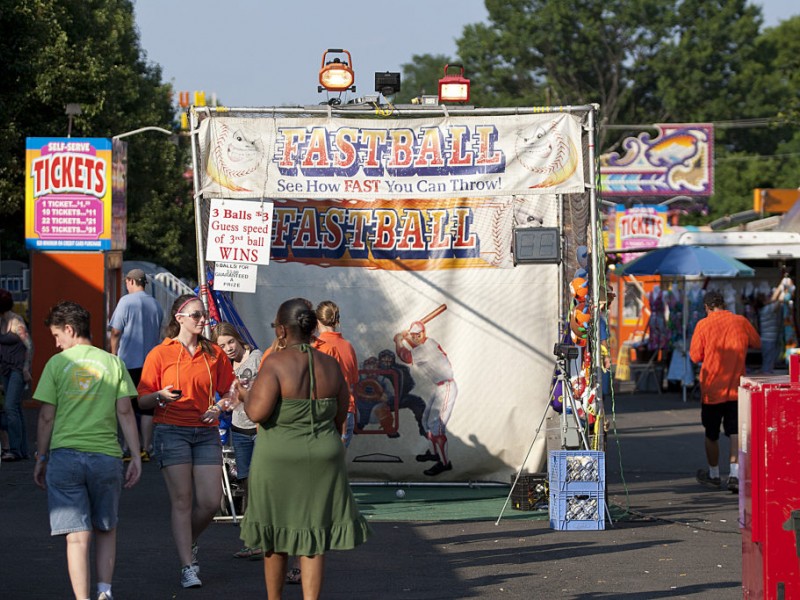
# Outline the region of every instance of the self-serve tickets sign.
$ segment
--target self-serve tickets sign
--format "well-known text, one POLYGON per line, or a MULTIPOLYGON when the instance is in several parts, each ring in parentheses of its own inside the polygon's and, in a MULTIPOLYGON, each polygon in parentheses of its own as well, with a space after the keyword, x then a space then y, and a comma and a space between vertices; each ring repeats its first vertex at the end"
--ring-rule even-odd
POLYGON ((26 138, 26 247, 35 250, 111 250, 112 185, 111 178, 112 148, 111 140, 103 138, 26 138))
POLYGON ((220 261, 230 263, 260 264, 265 265, 269 264, 273 207, 272 202, 256 200, 231 200, 211 199, 207 243, 206 260, 215 262, 220 261))

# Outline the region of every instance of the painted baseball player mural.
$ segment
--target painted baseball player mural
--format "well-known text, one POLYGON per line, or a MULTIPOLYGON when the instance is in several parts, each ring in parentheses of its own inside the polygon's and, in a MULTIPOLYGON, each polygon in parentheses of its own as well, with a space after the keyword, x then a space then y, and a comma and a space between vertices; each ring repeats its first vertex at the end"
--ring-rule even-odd
POLYGON ((390 437, 398 437, 394 423, 393 414, 391 408, 395 403, 394 385, 386 376, 379 373, 379 362, 377 357, 373 356, 364 360, 359 375, 359 381, 355 387, 356 409, 357 413, 356 424, 356 432, 360 433, 367 429, 369 423, 377 423, 382 431, 390 437))
POLYGON ((384 370, 389 370, 396 373, 397 388, 396 392, 399 397, 398 406, 399 409, 405 408, 410 410, 413 414, 418 426, 420 436, 427 437, 423 422, 423 418, 425 410, 425 402, 417 395, 410 393, 416 385, 408 366, 396 362, 396 353, 389 349, 383 349, 378 355, 379 367, 384 370))
POLYGON ((445 352, 436 340, 427 336, 425 324, 448 308, 443 304, 421 320, 413 322, 408 329, 394 336, 397 356, 405 363, 413 366, 417 372, 429 379, 434 388, 425 409, 423 420, 426 436, 431 443, 433 449, 415 457, 418 462, 434 461, 434 465, 424 471, 424 475, 435 476, 452 469, 452 465, 447 455, 446 425, 451 415, 458 393, 457 385, 453 378, 452 366, 445 352))

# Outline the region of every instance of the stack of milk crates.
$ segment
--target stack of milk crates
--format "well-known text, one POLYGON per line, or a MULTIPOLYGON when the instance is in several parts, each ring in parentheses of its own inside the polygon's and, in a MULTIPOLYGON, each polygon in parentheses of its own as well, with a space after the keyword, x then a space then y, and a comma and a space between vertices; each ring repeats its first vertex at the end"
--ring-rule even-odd
POLYGON ((550 496, 550 525, 552 529, 562 531, 595 530, 603 530, 605 526, 605 453, 600 451, 578 450, 550 451, 548 467, 550 496))
POLYGON ((533 511, 546 509, 549 501, 547 475, 547 473, 534 473, 532 474, 520 474, 518 478, 512 474, 511 479, 512 488, 511 497, 511 507, 516 510, 525 511, 533 511))

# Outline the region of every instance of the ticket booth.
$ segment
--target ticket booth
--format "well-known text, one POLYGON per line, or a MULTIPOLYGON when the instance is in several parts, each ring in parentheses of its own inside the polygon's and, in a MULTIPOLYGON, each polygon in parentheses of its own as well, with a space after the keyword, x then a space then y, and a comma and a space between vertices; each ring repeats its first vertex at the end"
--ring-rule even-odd
POLYGON ((31 253, 31 332, 35 349, 32 374, 37 379, 48 359, 57 351, 50 332, 43 322, 51 306, 62 300, 72 300, 84 306, 91 313, 91 332, 93 344, 105 349, 107 322, 121 294, 122 274, 122 255, 126 242, 126 184, 127 154, 125 142, 103 138, 27 138, 26 143, 26 244, 31 253))

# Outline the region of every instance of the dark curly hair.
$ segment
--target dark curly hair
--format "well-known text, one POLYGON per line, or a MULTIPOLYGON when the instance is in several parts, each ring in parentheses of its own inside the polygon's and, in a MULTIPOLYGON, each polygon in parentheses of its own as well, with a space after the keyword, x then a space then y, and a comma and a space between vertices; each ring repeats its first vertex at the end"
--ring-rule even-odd
POLYGON ((703 300, 705 306, 713 309, 716 308, 720 308, 724 309, 726 305, 723 296, 719 291, 715 290, 711 290, 706 293, 703 300))
POLYGON ((276 322, 291 331, 297 332, 302 339, 309 339, 317 326, 317 317, 313 309, 313 304, 309 301, 303 298, 293 298, 282 303, 278 310, 276 322))
POLYGON ((89 311, 77 303, 70 301, 61 301, 51 308, 45 320, 45 326, 49 327, 54 326, 62 329, 68 325, 71 326, 77 336, 82 338, 91 339, 90 324, 90 315, 89 311))

